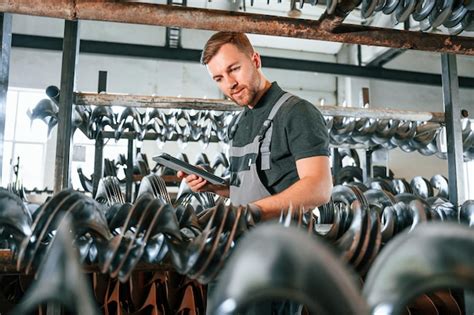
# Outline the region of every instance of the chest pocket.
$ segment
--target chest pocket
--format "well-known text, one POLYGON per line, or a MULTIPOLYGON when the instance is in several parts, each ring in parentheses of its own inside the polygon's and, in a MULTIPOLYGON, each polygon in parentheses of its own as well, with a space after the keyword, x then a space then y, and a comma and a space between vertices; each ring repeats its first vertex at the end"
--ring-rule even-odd
POLYGON ((236 156, 230 157, 230 169, 231 173, 230 184, 237 187, 240 187, 240 181, 237 175, 238 172, 251 170, 250 169, 250 165, 255 163, 258 156, 256 153, 249 153, 242 156, 236 156))

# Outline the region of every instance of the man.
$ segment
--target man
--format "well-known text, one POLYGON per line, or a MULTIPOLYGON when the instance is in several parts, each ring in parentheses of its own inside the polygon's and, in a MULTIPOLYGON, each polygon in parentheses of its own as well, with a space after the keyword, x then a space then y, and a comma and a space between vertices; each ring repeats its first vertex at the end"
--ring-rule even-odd
MULTIPOLYGON (((328 135, 324 120, 320 112, 309 102, 284 92, 276 82, 272 83, 261 72, 261 57, 253 48, 246 35, 241 33, 219 32, 210 38, 203 49, 201 63, 207 66, 208 72, 223 93, 244 109, 230 130, 230 166, 231 176, 229 186, 220 186, 212 185, 202 178, 195 175, 187 175, 178 171, 178 177, 184 178, 193 191, 210 191, 229 198, 234 205, 242 205, 249 204, 261 221, 279 217, 281 210, 291 206, 312 209, 329 201, 331 196, 332 184, 329 160, 328 135)), ((298 304, 282 302, 261 303, 250 308, 247 314, 293 314, 299 310, 298 304)), ((207 289, 212 290, 212 282, 207 289)))
POLYGON ((210 191, 230 198, 233 204, 250 204, 259 211, 262 221, 277 217, 283 209, 287 209, 291 206, 311 209, 328 202, 331 196, 332 184, 329 160, 328 135, 322 115, 311 103, 284 92, 276 82, 270 83, 261 71, 261 57, 253 48, 246 35, 241 33, 219 32, 210 38, 203 49, 201 63, 206 65, 211 77, 225 95, 244 108, 231 132, 230 167, 231 172, 230 187, 212 185, 202 178, 195 175, 186 175, 179 171, 178 176, 184 178, 193 191, 210 191))

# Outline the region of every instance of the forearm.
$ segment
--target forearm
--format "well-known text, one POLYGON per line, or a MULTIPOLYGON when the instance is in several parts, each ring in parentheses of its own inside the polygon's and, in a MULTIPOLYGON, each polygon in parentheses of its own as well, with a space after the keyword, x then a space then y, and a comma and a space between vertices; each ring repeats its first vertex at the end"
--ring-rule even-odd
POLYGON ((321 180, 321 178, 313 177, 307 177, 301 179, 285 190, 279 193, 254 202, 254 204, 261 208, 262 221, 280 216, 281 211, 288 209, 291 205, 295 208, 302 207, 306 209, 312 209, 325 203, 329 202, 333 185, 327 180, 321 180))

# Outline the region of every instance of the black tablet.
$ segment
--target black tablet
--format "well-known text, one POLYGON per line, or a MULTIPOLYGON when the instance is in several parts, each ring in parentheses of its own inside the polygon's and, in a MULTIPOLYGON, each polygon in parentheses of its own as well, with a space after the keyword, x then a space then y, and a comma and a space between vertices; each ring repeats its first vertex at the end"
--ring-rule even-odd
POLYGON ((159 164, 167 167, 177 171, 182 171, 187 174, 194 174, 203 178, 209 182, 213 184, 220 185, 225 185, 227 184, 226 180, 213 174, 195 166, 173 157, 168 154, 164 153, 153 157, 153 160, 159 164))

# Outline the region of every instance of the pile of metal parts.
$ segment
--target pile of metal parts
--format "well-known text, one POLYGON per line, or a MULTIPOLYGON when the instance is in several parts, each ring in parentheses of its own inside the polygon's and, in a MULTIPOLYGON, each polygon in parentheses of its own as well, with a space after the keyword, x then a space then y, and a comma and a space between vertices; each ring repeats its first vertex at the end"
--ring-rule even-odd
POLYGON ((56 231, 55 236, 34 280, 29 275, 14 275, 2 276, 0 280, 2 287, 0 291, 0 312, 7 314, 29 314, 36 310, 40 314, 46 313, 50 314, 61 313, 61 307, 69 314, 179 314, 204 314, 206 305, 206 297, 205 288, 200 284, 174 272, 170 271, 141 272, 135 271, 127 282, 121 282, 106 275, 95 273, 91 275, 93 281, 86 281, 84 273, 79 261, 76 249, 70 245, 73 243, 74 228, 69 216, 65 215, 56 231))
POLYGON ((370 178, 364 183, 362 179, 361 169, 353 166, 346 166, 336 175, 338 184, 349 184, 357 187, 364 191, 368 189, 372 189, 383 190, 394 195, 405 193, 410 193, 415 195, 424 199, 442 198, 449 199, 449 190, 447 178, 439 174, 435 175, 429 180, 421 176, 416 176, 409 182, 402 178, 386 178, 380 177, 370 178))
MULTIPOLYGON (((73 243, 83 264, 96 266, 101 272, 125 282, 139 263, 165 266, 202 283, 207 283, 215 277, 234 248, 237 240, 256 223, 249 207, 235 207, 219 202, 214 207, 208 207, 213 203, 204 197, 197 200, 204 203, 197 207, 179 204, 172 205, 162 178, 152 174, 142 181, 143 185, 134 204, 126 203, 121 199, 118 181, 113 179, 104 179, 100 194, 96 198, 100 203, 76 191, 66 190, 55 195, 32 213, 17 196, 4 190, 0 191, 0 230, 1 246, 13 251, 17 269, 27 274, 37 269, 47 253, 51 250, 53 241, 64 216, 70 217, 73 243)), ((281 216, 280 221, 285 226, 300 225, 309 233, 324 239, 335 247, 343 260, 351 264, 360 275, 366 274, 375 258, 383 246, 403 230, 413 231, 418 224, 431 220, 458 221, 474 227, 474 201, 466 201, 459 211, 441 196, 427 201, 416 195, 404 193, 395 196, 385 190, 365 189, 362 184, 335 187, 332 196, 333 202, 324 206, 313 212, 305 212, 301 209, 291 210, 281 216)))
POLYGON ((209 306, 209 314, 224 315, 239 313, 254 304, 263 301, 289 299, 304 304, 312 314, 464 314, 463 307, 448 289, 463 289, 474 292, 474 229, 451 223, 435 223, 422 225, 413 231, 404 233, 389 243, 376 260, 368 274, 362 290, 356 275, 318 238, 310 238, 299 229, 272 224, 259 226, 245 236, 222 272, 216 289, 209 306), (269 269, 273 272, 261 272, 269 269), (259 268, 254 268, 257 261, 259 268))
POLYGON ((415 0, 403 1, 390 1, 362 0, 361 11, 362 18, 368 18, 376 13, 381 11, 385 14, 391 14, 395 23, 402 23, 406 21, 411 17, 414 21, 419 22, 419 27, 421 31, 428 32, 432 31, 442 26, 446 28, 451 35, 457 35, 464 31, 474 31, 474 5, 461 1, 430 0, 428 1, 415 0))
MULTIPOLYGON (((372 0, 356 0, 351 4, 349 12, 360 6, 361 15, 365 20, 379 12, 392 16, 392 20, 396 23, 402 23, 406 21, 411 17, 414 21, 419 22, 419 27, 421 31, 426 32, 432 31, 442 26, 446 28, 451 35, 457 35, 464 31, 474 31, 474 6, 472 2, 460 1, 432 0, 409 0, 405 1, 393 0, 384 1, 372 0)), ((297 2, 299 2, 299 8, 303 8, 305 3, 309 2, 312 6, 318 4, 318 0, 311 1, 297 0, 291 0, 290 5, 290 10, 297 10, 297 2)), ((326 2, 326 9, 327 13, 332 14, 335 12, 337 5, 340 1, 331 0, 326 2)), ((250 4, 253 5, 254 1, 250 0, 250 4)), ((242 1, 246 4, 246 0, 242 1)), ((267 3, 271 2, 267 0, 267 3)))
MULTIPOLYGON (((233 247, 235 239, 255 224, 251 211, 246 207, 225 206, 222 202, 211 208, 200 208, 198 213, 191 205, 174 207, 170 202, 166 191, 157 191, 155 187, 150 187, 141 190, 139 197, 134 204, 125 203, 114 197, 115 202, 110 206, 100 204, 81 193, 69 190, 65 190, 55 195, 31 214, 23 203, 16 195, 2 190, 0 197, 0 220, 3 246, 15 252, 17 268, 27 274, 37 268, 49 246, 64 215, 69 214, 75 233, 73 239, 80 255, 80 261, 90 264, 98 264, 101 271, 125 281, 139 261, 153 264, 167 263, 180 273, 205 283, 212 279, 233 247)), ((106 198, 110 198, 117 191, 108 191, 106 198)), ((145 182, 152 186, 154 175, 145 182)), ((104 198, 102 194, 98 199, 104 198)))
MULTIPOLYGON (((150 263, 161 263, 166 256, 177 271, 205 283, 210 280, 232 246, 234 239, 254 224, 250 208, 227 205, 207 196, 196 197, 194 205, 186 198, 178 196, 176 204, 172 204, 164 182, 159 176, 151 174, 144 178, 135 204, 125 203, 117 180, 111 177, 103 179, 95 201, 81 193, 70 190, 60 192, 36 209, 26 207, 21 199, 5 190, 0 197, 2 232, 9 236, 2 239, 3 245, 17 252, 17 268, 28 273, 41 258, 51 240, 64 213, 70 213, 76 231, 75 242, 81 254, 81 261, 99 264, 101 270, 125 281, 140 260, 150 263)), ((420 223, 432 220, 464 222, 470 226, 474 225, 474 202, 466 201, 458 211, 445 197, 443 186, 436 196, 424 199, 422 193, 412 194, 402 190, 395 194, 387 190, 370 188, 361 183, 335 186, 332 195, 332 202, 319 208, 316 222, 301 213, 290 217, 307 226, 315 234, 322 236, 336 245, 342 256, 362 274, 366 272, 383 244, 405 229, 411 230, 420 223)), ((422 184, 428 183, 421 179, 422 184)))
MULTIPOLYGON (((121 113, 115 113, 111 106, 98 106, 94 108, 80 105, 74 107, 74 117, 73 122, 74 128, 78 128, 91 139, 110 131, 110 137, 118 140, 127 132, 131 132, 132 137, 139 140, 154 139, 161 145, 168 141, 176 141, 182 146, 191 141, 199 141, 206 145, 211 141, 228 142, 228 126, 236 116, 237 112, 170 110, 153 109, 142 112, 133 107, 125 107, 121 113)), ((417 151, 424 155, 434 155, 443 159, 447 159, 446 146, 446 129, 441 123, 433 122, 402 121, 390 119, 359 118, 339 116, 325 116, 331 144, 336 145, 360 145, 368 148, 377 146, 387 149, 392 149, 397 147, 406 152, 417 151)), ((53 101, 44 99, 32 111, 31 119, 42 119, 51 129, 57 122, 57 106, 53 101)), ((474 133, 469 119, 462 119, 462 135, 464 156, 464 160, 471 160, 474 156, 474 133)))
POLYGON ((466 201, 461 207, 459 211, 446 199, 440 196, 425 199, 414 194, 404 192, 396 195, 384 190, 376 189, 369 189, 362 184, 354 185, 335 185, 332 196, 333 202, 333 208, 324 207, 320 208, 319 223, 316 233, 335 244, 344 260, 348 262, 362 275, 368 271, 371 264, 381 248, 399 233, 404 230, 413 231, 417 225, 431 221, 461 222, 473 227, 472 201, 466 201))
MULTIPOLYGON (((149 109, 145 111, 136 107, 125 107, 119 114, 114 107, 106 106, 99 106, 95 107, 79 105, 75 105, 73 112, 73 130, 79 129, 88 137, 93 139, 107 131, 114 133, 110 138, 121 139, 126 132, 134 133, 132 137, 139 140, 154 139, 161 143, 173 140, 184 145, 191 141, 199 141, 206 145, 211 141, 227 142, 227 127, 237 112, 178 110, 149 109)), ((45 90, 50 99, 42 99, 28 114, 31 120, 40 119, 48 125, 48 134, 57 124, 59 97, 59 89, 54 86, 50 86, 45 90)))
MULTIPOLYGON (((417 151, 424 155, 435 155, 440 158, 447 159, 446 142, 446 128, 439 123, 429 122, 403 121, 383 119, 379 120, 367 118, 341 117, 337 116, 333 118, 326 116, 326 121, 330 136, 331 144, 361 144, 367 147, 370 147, 378 145, 386 149, 392 149, 398 147, 405 152, 410 152, 417 151)), ((464 157, 465 160, 471 160, 474 156, 474 135, 469 119, 462 119, 462 134, 464 157)))

